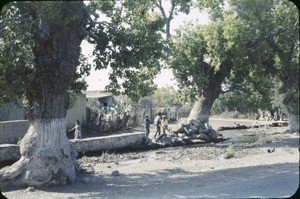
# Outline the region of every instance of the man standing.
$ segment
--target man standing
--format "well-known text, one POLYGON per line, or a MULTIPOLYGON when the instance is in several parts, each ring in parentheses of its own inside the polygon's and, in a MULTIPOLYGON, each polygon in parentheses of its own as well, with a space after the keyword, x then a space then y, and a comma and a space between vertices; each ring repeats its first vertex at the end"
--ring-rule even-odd
POLYGON ((149 116, 147 113, 144 120, 145 130, 145 137, 147 142, 151 141, 150 140, 148 136, 149 136, 150 130, 150 123, 149 116))
POLYGON ((166 130, 170 133, 168 126, 168 120, 165 114, 164 116, 163 114, 161 124, 162 124, 163 134, 164 136, 166 134, 166 130))
POLYGON ((154 137, 155 139, 156 137, 157 133, 159 137, 161 133, 161 113, 159 112, 155 118, 154 120, 154 124, 155 124, 157 129, 155 134, 154 137))

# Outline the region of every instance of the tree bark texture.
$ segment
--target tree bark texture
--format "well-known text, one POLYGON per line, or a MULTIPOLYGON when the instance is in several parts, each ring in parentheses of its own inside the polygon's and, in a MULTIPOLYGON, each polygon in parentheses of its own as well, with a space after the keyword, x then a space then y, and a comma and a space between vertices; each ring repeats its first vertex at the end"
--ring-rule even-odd
POLYGON ((293 113, 289 113, 289 130, 292 134, 292 132, 298 132, 299 134, 299 124, 300 126, 299 119, 299 113, 298 115, 293 113))
POLYGON ((285 94, 283 101, 283 103, 286 107, 288 112, 289 118, 289 131, 292 132, 299 132, 299 70, 300 69, 291 67, 291 66, 290 62, 286 62, 285 65, 286 70, 286 74, 285 75, 281 75, 280 78, 283 84, 283 87, 285 94))
POLYGON ((209 119, 211 112, 212 105, 222 92, 221 85, 225 78, 229 76, 231 71, 233 67, 233 63, 229 60, 225 60, 221 65, 219 70, 217 72, 210 75, 209 78, 208 84, 204 90, 200 93, 198 98, 193 107, 188 117, 180 122, 178 126, 177 132, 183 132, 187 130, 183 130, 183 126, 188 129, 193 129, 194 132, 199 131, 200 126, 206 126, 203 124, 207 123, 209 123, 209 119))
POLYGON ((220 68, 217 72, 212 75, 210 75, 207 87, 203 90, 204 91, 198 95, 200 95, 194 105, 188 117, 188 121, 192 120, 193 119, 203 123, 208 123, 209 121, 209 117, 211 113, 211 109, 214 102, 219 96, 222 92, 221 85, 225 78, 230 75, 231 70, 233 66, 233 64, 230 60, 226 60, 221 64, 220 68))
POLYGON ((76 152, 71 149, 69 141, 66 135, 66 121, 65 117, 69 104, 69 98, 68 91, 75 80, 76 69, 79 64, 80 47, 81 42, 84 38, 82 31, 86 26, 86 17, 84 13, 84 6, 83 2, 70 2, 66 1, 61 3, 59 14, 47 15, 54 18, 50 19, 42 16, 35 16, 35 12, 28 8, 25 3, 20 2, 19 7, 25 17, 30 15, 33 19, 37 18, 39 22, 38 26, 34 28, 35 24, 31 24, 33 28, 31 29, 34 43, 33 49, 33 53, 35 57, 34 64, 34 74, 33 74, 30 88, 26 94, 30 106, 29 115, 30 127, 27 133, 21 142, 20 148, 21 156, 20 160, 11 166, 3 168, 0 172, 2 186, 9 184, 41 187, 42 186, 64 184, 74 182, 76 177, 75 166, 76 152))
POLYGON ((55 119, 47 121, 36 120, 32 121, 30 128, 21 142, 20 147, 21 159, 14 164, 6 169, 2 174, 1 182, 5 185, 10 184, 17 186, 34 186, 38 187, 52 185, 62 185, 74 182, 76 177, 75 166, 76 164, 75 159, 78 153, 73 149, 71 149, 70 144, 66 136, 66 120, 62 118, 60 119, 55 119))

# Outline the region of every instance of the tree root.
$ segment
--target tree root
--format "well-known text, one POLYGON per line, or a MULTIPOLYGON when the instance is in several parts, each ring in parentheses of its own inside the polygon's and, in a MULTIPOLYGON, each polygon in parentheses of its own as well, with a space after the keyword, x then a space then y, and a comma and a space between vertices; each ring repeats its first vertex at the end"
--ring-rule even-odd
POLYGON ((70 156, 66 156, 58 150, 52 149, 45 149, 34 154, 33 156, 27 157, 22 156, 20 160, 8 167, 4 167, 4 168, 0 170, 0 175, 1 179, 0 184, 3 187, 10 185, 17 187, 24 186, 45 187, 51 185, 63 185, 74 182, 76 178, 75 166, 73 158, 75 157, 70 156))
MULTIPOLYGON (((15 179, 21 178, 20 177, 21 175, 25 173, 26 169, 27 164, 28 166, 29 159, 27 159, 23 157, 21 157, 17 162, 10 166, 9 167, 5 167, 0 170, 0 183, 1 187, 4 187, 8 185, 13 183, 16 186, 18 186, 18 182, 20 182, 21 181, 15 179)), ((22 184, 21 182, 20 184, 22 184)))

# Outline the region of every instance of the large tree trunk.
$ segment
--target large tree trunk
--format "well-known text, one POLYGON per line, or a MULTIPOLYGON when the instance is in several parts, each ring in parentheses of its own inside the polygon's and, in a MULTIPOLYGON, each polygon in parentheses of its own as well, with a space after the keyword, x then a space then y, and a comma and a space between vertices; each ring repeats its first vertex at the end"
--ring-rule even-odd
POLYGON ((60 119, 54 119, 46 121, 40 120, 36 120, 32 121, 29 130, 21 142, 20 147, 21 157, 19 161, 7 168, 3 174, 1 180, 4 185, 8 183, 17 186, 22 186, 24 185, 40 187, 42 186, 64 184, 74 182, 76 177, 75 172, 75 159, 77 154, 76 151, 72 151, 70 147, 70 143, 66 136, 66 120, 62 118, 60 119))
POLYGON ((217 72, 210 75, 207 87, 199 94, 197 100, 194 105, 188 117, 189 118, 184 119, 179 122, 178 128, 175 132, 179 133, 180 132, 185 132, 191 130, 194 132, 200 132, 202 128, 206 127, 207 128, 211 128, 209 125, 209 119, 211 112, 212 105, 222 92, 221 85, 225 78, 228 77, 234 64, 230 60, 226 60, 221 64, 220 68, 217 72))
POLYGON ((279 76, 282 82, 282 87, 284 91, 284 95, 283 104, 286 106, 289 118, 289 131, 292 132, 299 132, 299 71, 298 66, 296 66, 292 67, 292 65, 290 61, 283 58, 283 54, 279 57, 283 60, 282 62, 284 66, 285 70, 285 73, 280 75, 279 76))
MULTIPOLYGON (((38 17, 37 18, 41 17, 39 26, 40 30, 32 30, 34 44, 33 53, 35 57, 34 64, 35 68, 34 75, 30 88, 26 93, 30 108, 29 113, 30 128, 21 142, 20 148, 21 156, 20 160, 11 166, 3 169, 0 172, 2 185, 10 184, 41 187, 42 186, 64 184, 74 182, 76 175, 75 160, 77 152, 71 149, 69 141, 66 135, 66 114, 69 103, 69 98, 68 91, 75 80, 76 67, 79 63, 80 45, 83 38, 82 29, 84 29, 86 24, 85 17, 83 10, 84 6, 82 2, 66 2, 60 3, 59 8, 60 14, 51 14, 43 16, 37 16, 35 11, 25 3, 20 2, 19 7, 24 16, 38 17)), ((50 7, 51 2, 45 2, 51 9, 53 4, 50 7)), ((55 12, 59 11, 54 6, 55 12)), ((53 10, 49 10, 50 14, 53 10)), ((36 24, 32 23, 32 27, 36 24)))
POLYGON ((211 113, 211 109, 214 102, 217 98, 219 96, 220 92, 218 89, 211 87, 207 87, 205 93, 204 95, 204 93, 199 97, 198 97, 196 102, 195 102, 191 111, 187 119, 189 123, 189 121, 194 120, 198 121, 202 123, 209 123, 209 117, 211 113))
MULTIPOLYGON (((299 132, 299 62, 293 60, 298 52, 294 49, 298 49, 299 44, 293 40, 287 40, 287 45, 291 49, 287 50, 282 50, 285 48, 276 43, 273 37, 265 37, 268 44, 272 49, 278 55, 282 69, 282 71, 278 71, 277 74, 283 84, 282 89, 284 92, 284 98, 283 103, 286 107, 288 111, 289 117, 289 132, 299 132)), ((299 40, 299 33, 298 35, 297 34, 299 40)))
POLYGON ((300 126, 299 121, 299 114, 297 115, 293 113, 289 113, 289 131, 292 132, 299 132, 299 124, 300 126))

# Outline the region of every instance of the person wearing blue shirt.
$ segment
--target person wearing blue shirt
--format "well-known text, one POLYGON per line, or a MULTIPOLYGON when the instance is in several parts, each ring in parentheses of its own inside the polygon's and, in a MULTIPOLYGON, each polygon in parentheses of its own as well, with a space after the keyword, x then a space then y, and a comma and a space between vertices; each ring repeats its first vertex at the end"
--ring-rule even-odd
POLYGON ((149 136, 150 130, 150 123, 151 123, 149 119, 149 115, 147 113, 144 120, 145 132, 145 136, 147 141, 149 141, 150 140, 148 136, 149 136))

